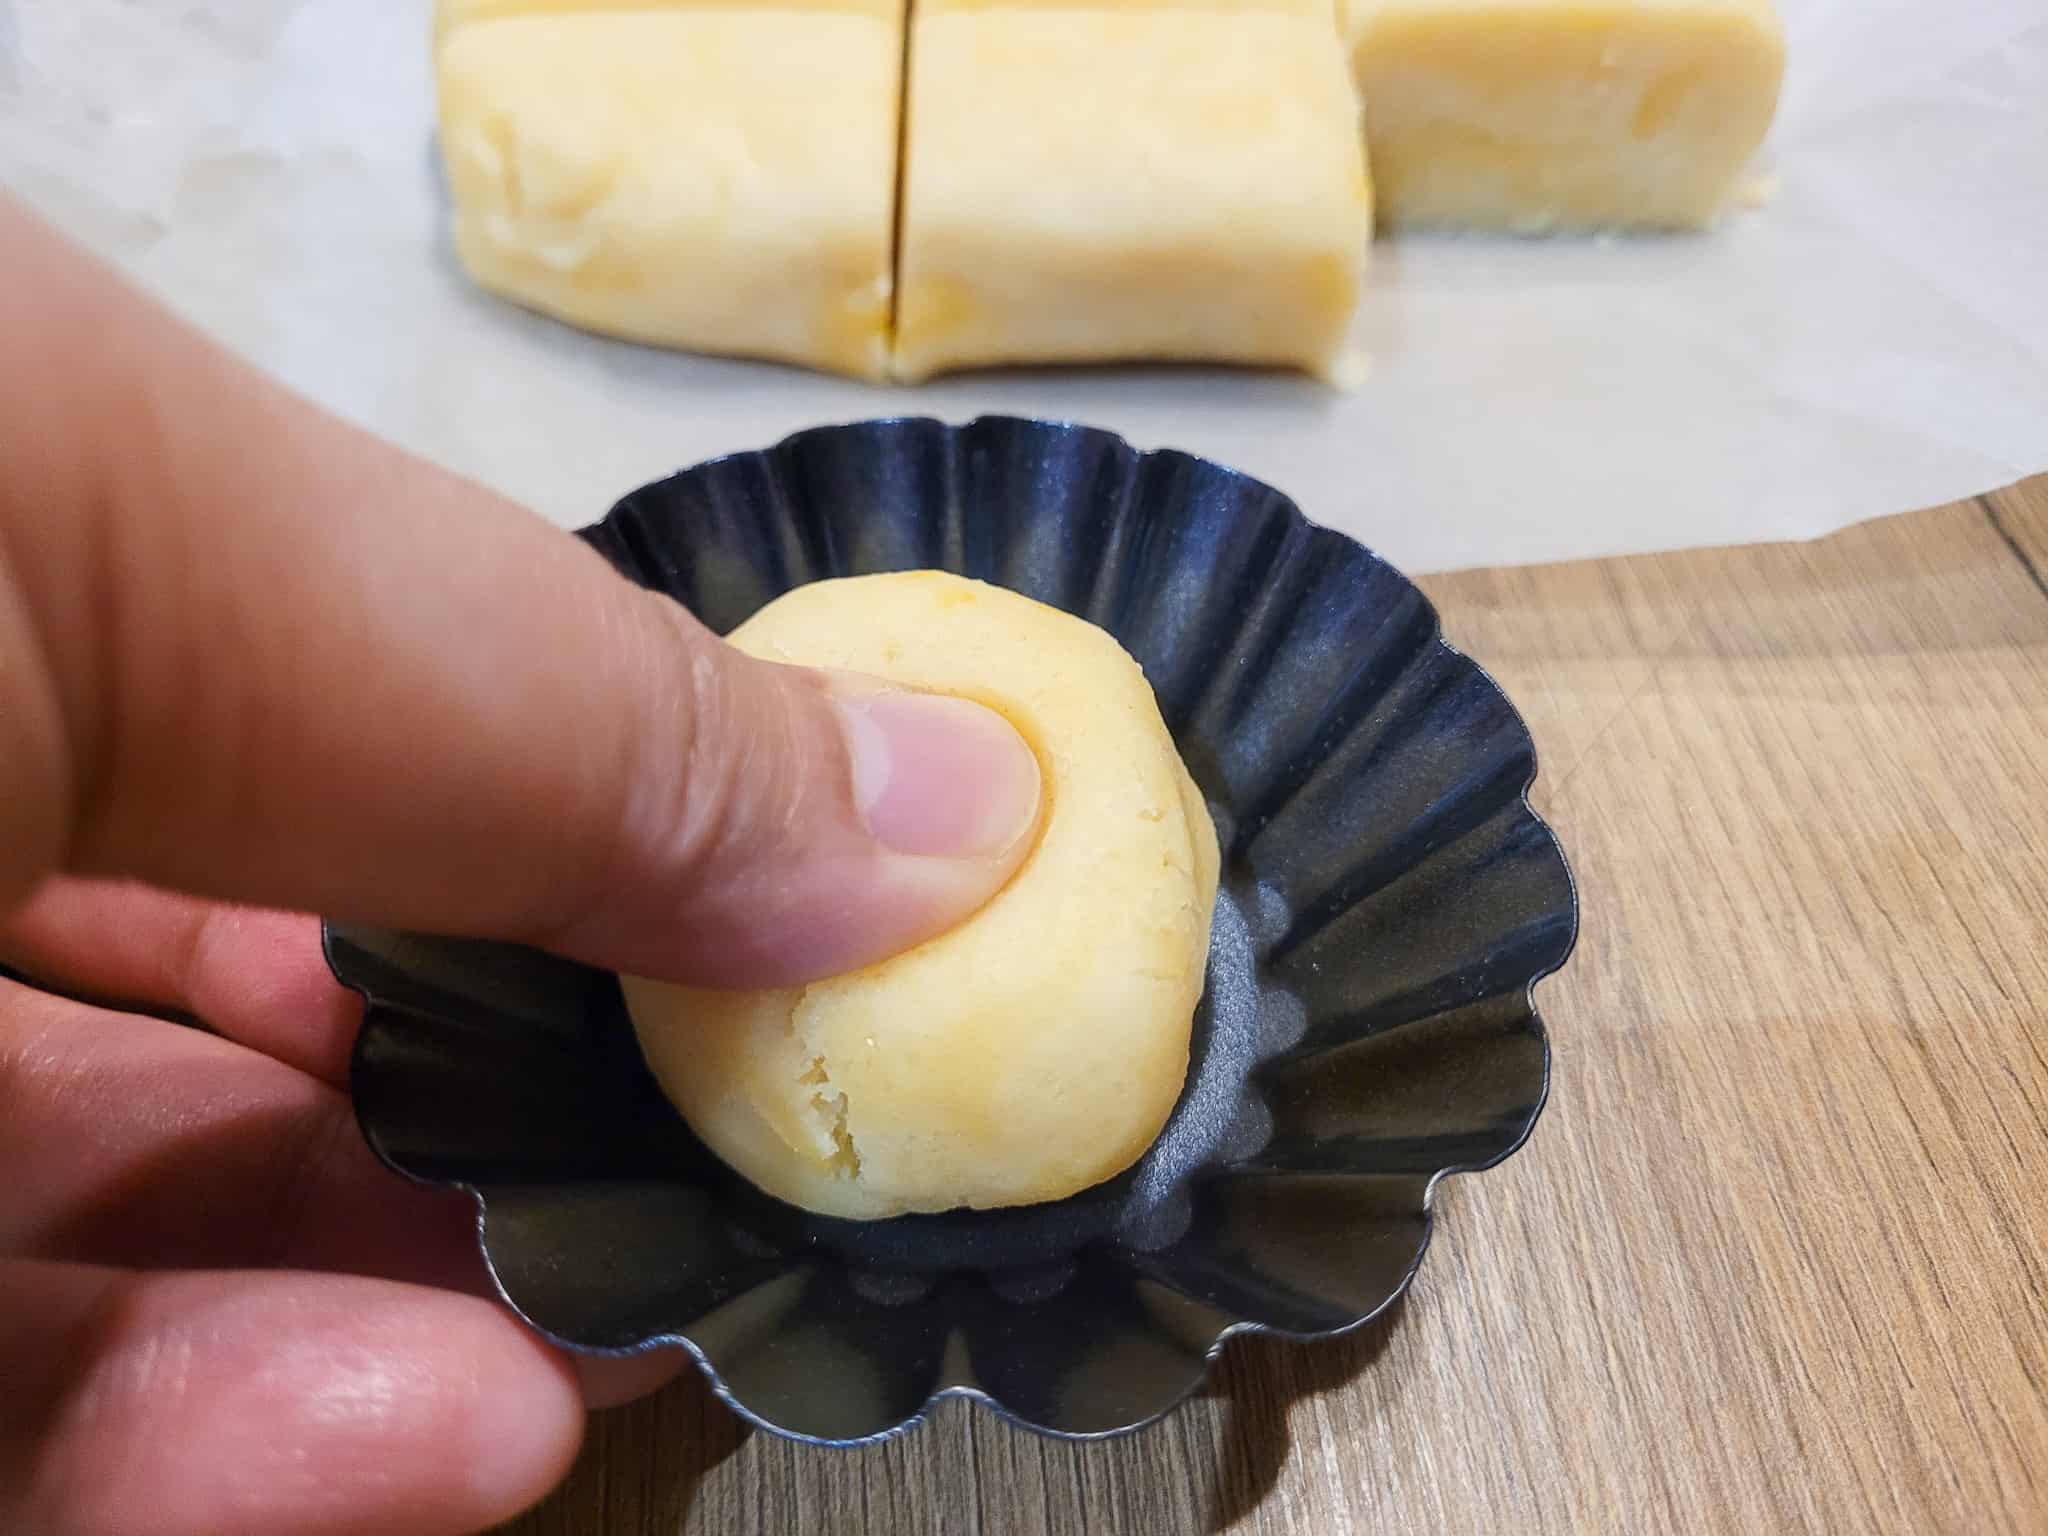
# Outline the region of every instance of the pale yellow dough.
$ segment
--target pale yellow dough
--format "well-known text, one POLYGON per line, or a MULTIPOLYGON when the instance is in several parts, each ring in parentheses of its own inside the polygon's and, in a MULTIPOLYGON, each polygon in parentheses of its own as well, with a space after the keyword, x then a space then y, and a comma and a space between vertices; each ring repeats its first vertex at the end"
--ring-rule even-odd
POLYGON ((1783 30, 1771 0, 1348 0, 1347 29, 1363 99, 1379 215, 1386 224, 1500 229, 1530 234, 1561 229, 1703 226, 1727 208, 1773 117, 1784 64, 1783 30))
POLYGON ((742 649, 765 658, 855 670, 981 702, 1005 714, 1039 754, 1048 804, 1038 843, 1006 888, 958 928, 890 961, 806 988, 748 993, 713 992, 622 978, 640 1044, 656 1077, 698 1134, 724 1160, 771 1195, 818 1212, 857 1219, 962 1207, 1000 1207, 1060 1198, 1109 1178, 1132 1164, 1157 1136, 1184 1084, 1193 1011, 1201 993, 1219 862, 1214 828, 1138 667, 1107 634, 1084 621, 1000 589, 931 571, 824 582, 797 589, 760 612, 731 637, 742 649))
POLYGON ((455 250, 480 287, 592 330, 659 345, 778 359, 873 379, 887 373, 903 4, 830 0, 801 10, 756 4, 658 4, 608 10, 571 0, 444 0, 436 43, 441 145, 452 195, 455 250))
POLYGON ((1124 360, 1205 360, 1332 371, 1341 357, 1362 281, 1371 213, 1357 102, 1329 0, 1209 0, 1181 5, 1145 0, 1071 9, 1035 0, 1016 6, 979 0, 928 0, 914 12, 905 146, 895 370, 906 381, 976 365, 1124 360))

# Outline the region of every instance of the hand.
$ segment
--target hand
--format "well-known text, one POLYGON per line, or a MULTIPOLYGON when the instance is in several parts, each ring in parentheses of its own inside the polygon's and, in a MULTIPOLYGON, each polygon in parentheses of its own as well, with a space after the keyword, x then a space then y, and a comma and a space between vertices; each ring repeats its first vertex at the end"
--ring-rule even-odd
POLYGON ((486 1301, 468 1202, 409 1184, 381 1167, 356 1133, 342 1087, 358 1009, 324 972, 312 918, 232 909, 137 888, 57 880, 0 927, 0 952, 14 967, 78 992, 196 1016, 218 1033, 73 1001, 0 980, 0 1249, 0 1527, 27 1532, 469 1529, 527 1504, 560 1477, 579 1439, 583 1405, 566 1363, 486 1301))
POLYGON ((595 963, 708 984, 789 984, 877 959, 957 922, 1008 878, 1039 815, 1037 763, 1013 730, 987 710, 741 658, 669 602, 625 584, 586 547, 484 491, 350 430, 255 376, 0 201, 0 575, 0 913, 0 957, 59 990, 196 1016, 213 1034, 0 981, 0 1531, 187 1533, 456 1532, 503 1519, 547 1488, 575 1452, 583 1415, 573 1370, 476 1290, 469 1212, 382 1171, 356 1137, 341 1077, 356 1010, 320 966, 311 919, 217 901, 545 944, 595 963))

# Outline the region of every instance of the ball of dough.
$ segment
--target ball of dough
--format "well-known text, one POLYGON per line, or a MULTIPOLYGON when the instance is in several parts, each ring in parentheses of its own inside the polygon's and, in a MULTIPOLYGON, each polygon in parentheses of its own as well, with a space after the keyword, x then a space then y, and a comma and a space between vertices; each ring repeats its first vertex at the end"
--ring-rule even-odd
POLYGON ((979 911, 947 933, 880 964, 801 988, 727 993, 621 978, 642 1051, 664 1089, 708 1147, 770 1195, 817 1212, 855 1218, 1057 1200, 1129 1167, 1158 1135, 1184 1084, 1193 1011, 1202 989, 1219 860, 1213 822, 1179 758, 1142 671, 1109 635, 1084 621, 999 588, 928 570, 802 586, 762 610, 730 637, 742 649, 766 659, 861 671, 909 686, 970 698, 1004 714, 1038 753, 1048 802, 1037 843, 1008 884, 979 911))

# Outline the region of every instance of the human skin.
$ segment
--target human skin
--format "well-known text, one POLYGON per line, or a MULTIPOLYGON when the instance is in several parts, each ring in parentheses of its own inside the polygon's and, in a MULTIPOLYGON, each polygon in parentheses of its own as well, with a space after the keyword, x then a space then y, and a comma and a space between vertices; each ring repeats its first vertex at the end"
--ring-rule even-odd
POLYGON ((1041 797, 1035 759, 1006 723, 973 705, 741 658, 669 601, 626 584, 582 544, 500 498, 332 419, 235 361, 3 198, 0 202, 0 778, 0 960, 37 982, 0 990, 0 1529, 63 1532, 457 1532, 501 1521, 552 1486, 579 1444, 585 1404, 644 1391, 673 1361, 589 1380, 483 1298, 463 1201, 410 1186, 379 1167, 353 1131, 344 1083, 357 1006, 324 972, 311 913, 541 944, 601 965, 705 985, 787 985, 877 959, 949 927, 999 888, 1028 844, 1041 797))

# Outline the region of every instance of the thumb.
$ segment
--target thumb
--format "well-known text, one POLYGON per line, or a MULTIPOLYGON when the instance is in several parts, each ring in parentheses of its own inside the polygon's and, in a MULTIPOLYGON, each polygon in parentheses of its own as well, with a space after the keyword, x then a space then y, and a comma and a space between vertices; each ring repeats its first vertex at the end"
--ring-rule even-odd
POLYGON ((1007 880, 1030 846, 1041 812, 1041 770, 1031 749, 1004 717, 972 701, 897 688, 880 680, 759 661, 716 639, 676 609, 679 706, 662 714, 667 729, 645 745, 632 804, 621 821, 615 872, 587 909, 544 940, 552 947, 625 969, 711 985, 776 985, 806 981, 885 957, 940 932, 980 906, 1007 880))
POLYGON ((255 375, 0 199, 0 332, 56 362, 31 380, 0 369, 0 416, 13 430, 0 494, 0 910, 54 872, 126 876, 195 893, 394 927, 548 943, 593 962, 686 981, 768 984, 807 979, 889 955, 954 923, 996 891, 1028 846, 1040 796, 1036 759, 1008 724, 977 706, 754 661, 716 640, 677 604, 624 582, 593 550, 486 491, 347 427, 255 375))

